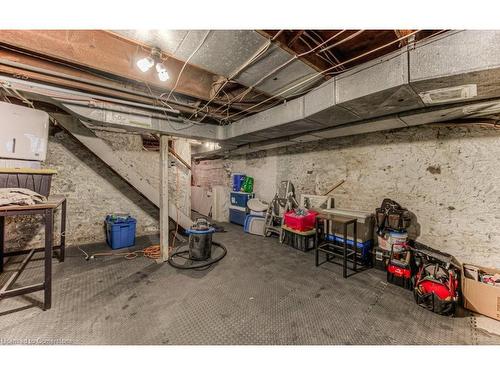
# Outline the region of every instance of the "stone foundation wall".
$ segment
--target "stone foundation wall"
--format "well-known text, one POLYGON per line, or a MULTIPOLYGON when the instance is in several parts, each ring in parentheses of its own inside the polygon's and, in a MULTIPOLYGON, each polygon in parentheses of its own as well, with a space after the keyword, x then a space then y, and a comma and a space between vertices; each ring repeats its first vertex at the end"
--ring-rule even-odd
POLYGON ((500 155, 500 130, 477 124, 467 125, 439 124, 339 138, 255 153, 222 161, 207 161, 200 163, 194 173, 194 180, 204 184, 209 177, 209 184, 230 184, 230 171, 242 172, 255 177, 255 193, 264 200, 272 199, 279 181, 289 179, 294 183, 297 193, 323 194, 339 181, 345 179, 345 183, 333 193, 337 207, 374 211, 386 197, 393 199, 414 213, 417 219, 418 240, 428 245, 455 255, 459 260, 486 266, 500 267, 500 171, 497 166, 500 155), (222 177, 217 181, 213 181, 216 176, 222 177))

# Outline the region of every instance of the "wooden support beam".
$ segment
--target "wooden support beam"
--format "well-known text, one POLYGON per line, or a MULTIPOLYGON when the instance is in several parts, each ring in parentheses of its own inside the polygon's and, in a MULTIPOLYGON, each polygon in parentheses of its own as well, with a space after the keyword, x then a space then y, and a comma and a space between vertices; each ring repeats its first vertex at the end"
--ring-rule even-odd
POLYGON ((169 190, 169 173, 168 150, 168 136, 162 135, 160 138, 160 257, 157 262, 164 262, 168 260, 169 256, 169 190))
MULTIPOLYGON (((23 52, 11 50, 0 42, 0 73, 26 80, 31 80, 67 88, 76 89, 87 93, 113 97, 151 105, 158 105, 160 95, 165 92, 164 88, 152 86, 146 82, 130 81, 125 81, 120 77, 105 76, 101 74, 64 63, 23 52)), ((227 97, 213 99, 207 109, 199 114, 215 120, 220 120, 226 117, 227 113, 216 109, 227 101, 227 97)), ((185 100, 179 101, 172 98, 168 104, 173 108, 187 114, 194 114, 204 102, 198 99, 198 106, 189 103, 185 100)), ((252 101, 268 97, 253 89, 246 99, 252 99, 247 103, 234 103, 232 106, 234 111, 241 111, 251 105, 252 101)), ((233 83, 232 92, 227 92, 229 99, 246 90, 246 87, 233 83)), ((211 98, 214 92, 210 92, 211 98)))
MULTIPOLYGON (((290 37, 290 33, 286 31, 277 34, 277 32, 272 30, 255 30, 260 34, 265 37, 272 40, 280 47, 284 50, 293 55, 298 55, 310 50, 311 48, 303 43, 300 38, 301 34, 295 41, 293 35, 291 40, 290 37)), ((331 65, 324 61, 318 56, 315 54, 309 54, 300 58, 300 60, 314 69, 319 72, 329 68, 331 65)), ((329 75, 324 75, 324 79, 329 79, 329 75)))
MULTIPOLYGON (((410 34, 415 30, 407 29, 409 30, 394 30, 395 33, 397 38, 401 38, 410 34)), ((398 45, 401 47, 407 45, 409 40, 408 39, 404 39, 400 41, 398 45)))
POLYGON ((180 162, 190 171, 191 171, 191 165, 179 155, 177 153, 174 148, 169 148, 169 153, 173 156, 180 162))
POLYGON ((291 48, 296 41, 304 34, 305 30, 299 30, 292 38, 287 44, 287 46, 291 48))
MULTIPOLYGON (((73 67, 2 48, 0 46, 0 73, 29 81, 33 81, 45 83, 59 87, 74 89, 92 94, 107 96, 150 105, 158 105, 157 97, 161 94, 161 90, 150 87, 150 89, 142 83, 138 82, 123 82, 117 79, 113 79, 88 72, 73 67)), ((192 114, 198 109, 194 106, 186 103, 172 100, 169 105, 178 110, 184 113, 192 114)), ((225 118, 226 114, 218 114, 212 111, 208 117, 219 119, 225 118)), ((214 107, 220 103, 218 101, 214 101, 214 107)))
MULTIPOLYGON (((165 82, 160 82, 154 68, 143 74, 136 66, 136 60, 148 56, 150 52, 149 48, 106 31, 98 30, 0 30, 0 43, 9 46, 14 47, 53 59, 78 66, 93 69, 127 79, 142 82, 167 92, 173 88, 184 62, 170 56, 164 63, 171 78, 165 82)), ((209 101, 213 82, 217 80, 219 76, 187 63, 176 89, 176 92, 209 101)))

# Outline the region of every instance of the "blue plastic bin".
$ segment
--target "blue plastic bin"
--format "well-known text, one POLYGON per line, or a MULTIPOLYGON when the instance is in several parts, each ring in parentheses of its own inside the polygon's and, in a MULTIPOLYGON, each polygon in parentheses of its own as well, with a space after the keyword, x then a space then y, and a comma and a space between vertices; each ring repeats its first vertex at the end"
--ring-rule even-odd
POLYGON ((106 237, 107 243, 113 250, 128 247, 135 246, 136 223, 136 219, 129 217, 125 219, 122 218, 114 219, 109 215, 108 215, 105 222, 106 224, 106 237))
POLYGON ((238 173, 234 173, 232 177, 232 188, 234 192, 238 192, 241 190, 241 186, 246 176, 245 174, 238 173))
POLYGON ((254 198, 255 194, 254 193, 236 192, 231 192, 230 195, 230 205, 246 208, 248 200, 254 198))

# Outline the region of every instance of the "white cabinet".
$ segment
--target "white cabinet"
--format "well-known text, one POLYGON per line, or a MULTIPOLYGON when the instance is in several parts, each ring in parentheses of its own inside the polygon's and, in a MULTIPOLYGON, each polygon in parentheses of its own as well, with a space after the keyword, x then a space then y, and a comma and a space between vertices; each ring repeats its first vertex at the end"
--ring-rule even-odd
POLYGON ((11 104, 4 102, 0 102, 0 158, 41 161, 45 160, 47 151, 49 123, 49 117, 46 112, 26 107, 11 104))

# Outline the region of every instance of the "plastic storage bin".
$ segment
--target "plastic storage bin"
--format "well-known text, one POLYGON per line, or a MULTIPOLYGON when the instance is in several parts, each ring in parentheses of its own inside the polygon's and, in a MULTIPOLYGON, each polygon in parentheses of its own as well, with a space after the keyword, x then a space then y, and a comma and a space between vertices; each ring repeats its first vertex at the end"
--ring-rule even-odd
POLYGON ((230 205, 246 208, 248 200, 249 200, 255 197, 255 193, 235 192, 231 192, 230 195, 230 205))
POLYGON ((110 215, 108 215, 105 222, 106 224, 106 237, 107 243, 113 250, 128 247, 135 246, 136 220, 132 217, 122 218, 114 218, 110 215))
POLYGON ((52 177, 57 171, 49 169, 14 168, 0 168, 0 188, 24 188, 29 189, 43 196, 49 196, 50 192, 52 177))
POLYGON ((300 231, 307 231, 315 228, 315 219, 318 213, 314 211, 309 211, 308 215, 302 216, 296 215, 294 211, 290 211, 284 214, 284 224, 288 227, 295 230, 300 231))
POLYGON ((246 176, 241 187, 241 191, 243 191, 247 193, 252 193, 253 191, 254 181, 253 177, 247 176, 246 176))
POLYGON ((244 226, 245 220, 247 214, 247 210, 244 208, 236 206, 230 206, 229 211, 229 222, 243 226, 244 226))
POLYGON ((306 252, 315 248, 315 237, 316 235, 314 230, 302 233, 298 233, 289 228, 283 227, 284 238, 283 239, 283 243, 301 251, 306 252))
POLYGON ((236 192, 239 192, 246 176, 245 174, 237 173, 236 173, 232 175, 232 190, 236 192))

